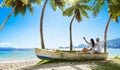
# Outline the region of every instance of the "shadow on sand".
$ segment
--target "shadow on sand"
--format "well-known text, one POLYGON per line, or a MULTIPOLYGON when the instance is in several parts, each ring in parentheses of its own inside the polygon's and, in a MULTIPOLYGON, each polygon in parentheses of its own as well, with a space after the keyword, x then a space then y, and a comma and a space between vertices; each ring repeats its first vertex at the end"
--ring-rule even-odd
POLYGON ((90 70, 89 67, 90 65, 91 67, 91 63, 93 65, 94 64, 93 61, 41 61, 35 65, 31 67, 24 68, 21 70, 32 70, 45 69, 53 70, 57 70, 57 68, 63 69, 64 70, 65 69, 66 70, 66 69, 69 70, 69 68, 75 70, 84 70, 84 69, 90 70), (64 69, 62 68, 64 67, 64 69), (87 68, 88 68, 89 69, 87 69, 87 68))
POLYGON ((112 58, 112 60, 100 61, 42 61, 31 67, 24 68, 21 70, 39 70, 37 69, 44 70, 44 69, 51 70, 57 70, 58 68, 62 70, 119 70, 120 68, 120 60, 115 60, 115 62, 112 58), (117 62, 119 63, 116 63, 117 62))

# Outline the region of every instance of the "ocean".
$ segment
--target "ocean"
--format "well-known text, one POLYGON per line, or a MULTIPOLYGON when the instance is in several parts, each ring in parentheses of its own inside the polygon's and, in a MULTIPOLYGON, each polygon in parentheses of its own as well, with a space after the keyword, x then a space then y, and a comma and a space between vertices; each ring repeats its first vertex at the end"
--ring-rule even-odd
POLYGON ((35 51, 33 50, 21 51, 23 50, 19 51, 21 50, 17 51, 0 51, 0 61, 3 60, 22 60, 26 59, 24 60, 31 59, 37 59, 36 54, 35 56, 35 51))
MULTIPOLYGON (((35 56, 35 51, 34 50, 30 50, 24 51, 20 50, 18 51, 0 51, 0 61, 7 60, 22 60, 33 59, 37 59, 36 54, 35 56)), ((120 58, 120 49, 109 49, 111 48, 107 49, 108 53, 109 53, 109 57, 119 56, 120 58)), ((77 48, 76 50, 78 50, 77 48)))

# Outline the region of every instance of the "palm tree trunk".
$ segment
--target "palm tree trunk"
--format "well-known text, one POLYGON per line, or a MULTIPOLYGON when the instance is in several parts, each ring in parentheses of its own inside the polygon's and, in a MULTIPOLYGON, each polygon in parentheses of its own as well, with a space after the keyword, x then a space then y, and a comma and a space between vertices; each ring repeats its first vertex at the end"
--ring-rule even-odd
POLYGON ((70 23, 70 50, 71 52, 73 48, 72 39, 72 24, 75 17, 74 15, 70 23))
POLYGON ((110 16, 108 20, 107 24, 105 28, 104 37, 104 51, 106 54, 107 42, 107 35, 108 29, 110 22, 112 16, 110 14, 110 16))
POLYGON ((44 13, 46 6, 46 5, 48 1, 49 0, 46 0, 42 9, 42 11, 40 21, 40 32, 41 44, 41 48, 44 49, 45 49, 44 41, 43 32, 43 23, 44 13))
POLYGON ((3 23, 0 27, 0 30, 2 30, 4 26, 12 15, 16 7, 17 6, 15 6, 7 17, 3 23))

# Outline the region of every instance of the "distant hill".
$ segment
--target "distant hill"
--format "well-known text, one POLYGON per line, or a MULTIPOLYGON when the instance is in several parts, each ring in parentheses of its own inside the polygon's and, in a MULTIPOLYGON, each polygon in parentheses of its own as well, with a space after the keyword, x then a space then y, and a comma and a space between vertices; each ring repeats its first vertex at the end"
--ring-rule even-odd
POLYGON ((108 48, 113 48, 120 49, 120 38, 116 38, 118 39, 109 40, 107 43, 108 48))
MULTIPOLYGON (((120 49, 120 38, 116 38, 118 39, 108 40, 107 44, 108 48, 120 49)), ((74 46, 74 48, 84 48, 84 47, 88 48, 89 46, 85 44, 81 44, 77 46, 74 46)), ((58 47, 61 49, 70 48, 68 47, 58 47)))
POLYGON ((7 47, 0 47, 0 51, 23 51, 32 50, 34 49, 28 48, 19 48, 7 47))

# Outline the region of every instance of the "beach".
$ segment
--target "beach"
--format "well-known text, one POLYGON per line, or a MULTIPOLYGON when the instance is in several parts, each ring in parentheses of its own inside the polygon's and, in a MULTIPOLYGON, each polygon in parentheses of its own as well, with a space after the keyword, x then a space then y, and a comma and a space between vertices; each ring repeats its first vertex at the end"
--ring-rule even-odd
POLYGON ((49 63, 38 65, 36 65, 37 63, 41 61, 41 60, 36 59, 28 60, 23 60, 9 61, 1 61, 0 64, 0 70, 92 70, 91 67, 93 67, 97 66, 97 63, 101 62, 105 62, 112 61, 112 63, 116 63, 120 64, 120 59, 118 60, 111 58, 110 58, 105 61, 82 61, 68 62, 63 62, 49 63))
MULTIPOLYGON (((98 62, 100 61, 78 61, 72 62, 74 61, 70 62, 72 61, 68 62, 63 62, 65 61, 61 62, 55 62, 38 65, 35 65, 41 61, 43 60, 38 59, 36 56, 34 51, 33 50, 31 51, 0 51, 1 54, 0 59, 0 70, 92 70, 91 67, 94 67, 98 65, 97 63, 99 63, 102 61, 98 62)), ((118 50, 114 49, 108 49, 109 55, 108 59, 106 60, 108 61, 110 60, 116 63, 117 61, 120 65, 120 60, 118 61, 113 59, 117 54, 119 57, 119 50, 120 52, 119 48, 118 50)))
MULTIPOLYGON (((91 63, 83 62, 68 62, 54 63, 50 63, 41 65, 35 66, 39 61, 40 63, 40 60, 35 59, 33 60, 23 60, 9 61, 1 61, 0 64, 0 70, 70 70, 68 69, 73 70, 92 70, 90 69, 91 63)), ((95 65, 93 62, 92 65, 95 65)))
POLYGON ((40 61, 40 60, 35 59, 31 59, 29 60, 13 60, 9 61, 11 60, 5 61, 0 61, 0 70, 22 70, 22 68, 23 68, 35 65, 36 63, 40 61))

